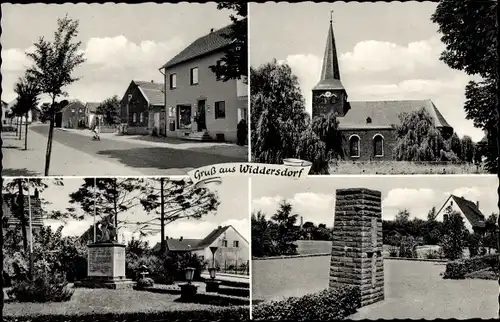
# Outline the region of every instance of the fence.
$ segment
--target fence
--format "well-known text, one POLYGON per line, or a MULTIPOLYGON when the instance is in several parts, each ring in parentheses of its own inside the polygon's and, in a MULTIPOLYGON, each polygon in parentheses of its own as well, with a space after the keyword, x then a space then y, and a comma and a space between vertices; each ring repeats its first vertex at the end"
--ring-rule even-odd
POLYGON ((242 275, 249 275, 249 261, 244 262, 242 263, 238 263, 238 261, 234 262, 234 264, 224 261, 224 264, 220 266, 218 271, 221 273, 233 274, 242 275))

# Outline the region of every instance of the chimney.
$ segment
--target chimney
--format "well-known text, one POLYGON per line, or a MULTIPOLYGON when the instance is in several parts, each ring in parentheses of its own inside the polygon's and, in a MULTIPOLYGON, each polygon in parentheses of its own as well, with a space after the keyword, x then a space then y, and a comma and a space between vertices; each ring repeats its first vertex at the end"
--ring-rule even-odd
POLYGON ((153 79, 152 81, 151 79, 151 83, 154 83, 153 79))
POLYGON ((303 224, 303 218, 301 215, 300 220, 300 228, 302 228, 303 224))
POLYGON ((477 201, 476 204, 477 209, 479 209, 479 201, 477 201))
POLYGON ((210 33, 213 33, 214 29, 215 28, 211 28, 210 31, 210 33))
POLYGON ((221 229, 222 227, 223 226, 218 226, 218 229, 221 229))
POLYGON ((179 241, 183 241, 183 237, 182 235, 179 239, 179 241))

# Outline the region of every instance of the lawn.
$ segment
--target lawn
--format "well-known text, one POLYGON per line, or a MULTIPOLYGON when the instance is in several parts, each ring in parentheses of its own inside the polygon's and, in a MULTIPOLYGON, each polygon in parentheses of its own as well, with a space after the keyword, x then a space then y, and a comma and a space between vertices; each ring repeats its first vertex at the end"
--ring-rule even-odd
MULTIPOLYGON (((362 308, 351 319, 386 319, 401 318, 420 319, 453 318, 461 319, 476 318, 498 318, 498 282, 489 280, 444 280, 440 275, 445 269, 445 265, 432 262, 425 262, 398 260, 384 260, 385 288, 385 300, 362 308)), ((329 275, 330 255, 321 257, 299 258, 280 260, 256 260, 252 262, 253 300, 268 300, 291 296, 298 296, 319 291, 328 287, 329 275)))
POLYGON ((73 296, 71 300, 67 302, 57 303, 6 303, 4 309, 4 316, 49 315, 69 315, 119 313, 173 311, 187 311, 202 310, 211 311, 222 308, 220 306, 179 302, 179 295, 155 293, 130 289, 116 290, 76 288, 73 296))
POLYGON ((329 170, 329 174, 391 174, 395 175, 408 174, 482 174, 487 173, 482 167, 467 163, 463 164, 457 164, 442 162, 437 162, 433 163, 429 162, 417 162, 395 161, 358 161, 354 162, 350 161, 341 161, 336 164, 331 163, 329 170))

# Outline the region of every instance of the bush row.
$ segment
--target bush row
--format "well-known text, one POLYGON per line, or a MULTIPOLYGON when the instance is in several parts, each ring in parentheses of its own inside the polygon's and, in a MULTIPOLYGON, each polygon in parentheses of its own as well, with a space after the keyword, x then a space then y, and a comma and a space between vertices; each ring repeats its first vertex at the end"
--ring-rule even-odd
POLYGON ((176 311, 153 312, 141 313, 120 313, 98 314, 68 315, 53 315, 21 316, 3 316, 3 322, 94 322, 127 322, 150 321, 167 321, 171 322, 182 321, 249 321, 249 307, 235 307, 233 308, 213 309, 207 310, 185 311, 186 310, 176 311))
POLYGON ((443 276, 446 279, 465 279, 465 276, 470 273, 479 271, 491 267, 494 271, 498 271, 498 255, 496 254, 491 255, 479 256, 470 258, 454 260, 447 263, 445 272, 443 276))
POLYGON ((346 287, 326 289, 320 292, 299 297, 292 297, 279 301, 263 302, 254 306, 252 310, 252 317, 256 320, 284 320, 307 321, 322 320, 320 321, 342 319, 354 313, 360 307, 361 299, 360 288, 347 285, 346 287))

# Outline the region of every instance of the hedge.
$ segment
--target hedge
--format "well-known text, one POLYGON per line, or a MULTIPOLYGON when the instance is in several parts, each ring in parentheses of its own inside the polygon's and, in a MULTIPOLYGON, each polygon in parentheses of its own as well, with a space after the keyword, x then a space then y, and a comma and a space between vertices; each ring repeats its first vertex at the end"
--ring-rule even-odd
POLYGON ((231 308, 204 310, 188 311, 187 310, 139 313, 119 313, 97 314, 67 315, 47 315, 25 316, 3 316, 3 322, 128 322, 151 321, 167 321, 171 322, 184 321, 249 321, 249 307, 236 307, 231 308))
POLYGON ((492 255, 479 256, 475 257, 455 260, 447 263, 445 272, 443 276, 444 279, 465 279, 466 275, 470 273, 475 272, 486 269, 491 267, 494 271, 498 271, 498 254, 494 254, 492 255))
POLYGON ((361 295, 359 287, 348 286, 328 289, 312 294, 308 294, 301 297, 292 297, 279 301, 263 302, 252 307, 252 318, 255 320, 284 320, 307 321, 322 321, 342 319, 356 312, 360 306, 361 300, 361 295))

